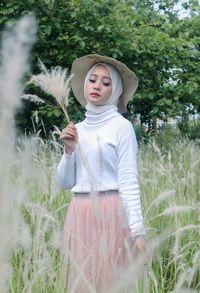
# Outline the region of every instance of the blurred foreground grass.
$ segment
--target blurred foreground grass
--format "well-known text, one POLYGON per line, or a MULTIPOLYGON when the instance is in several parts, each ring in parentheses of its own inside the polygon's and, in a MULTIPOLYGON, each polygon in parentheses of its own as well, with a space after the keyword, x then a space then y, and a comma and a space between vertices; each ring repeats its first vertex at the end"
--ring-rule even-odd
MULTIPOLYGON (((200 148, 194 143, 183 139, 173 144, 168 151, 163 153, 154 141, 140 148, 138 162, 144 216, 147 229, 147 237, 153 252, 153 260, 149 267, 148 281, 149 285, 149 292, 199 292, 200 288, 200 236, 200 206, 199 202, 200 196, 200 148)), ((54 178, 56 167, 62 154, 62 147, 54 140, 46 142, 36 137, 19 148, 15 163, 15 174, 14 179, 17 189, 21 190, 24 199, 21 205, 21 219, 18 227, 20 238, 11 258, 12 270, 9 284, 12 293, 32 292, 51 292, 60 293, 65 292, 65 279, 62 273, 60 248, 62 241, 63 223, 70 197, 70 192, 60 189, 54 178)), ((136 292, 144 292, 141 288, 136 292)), ((120 289, 115 291, 120 292, 120 289)))

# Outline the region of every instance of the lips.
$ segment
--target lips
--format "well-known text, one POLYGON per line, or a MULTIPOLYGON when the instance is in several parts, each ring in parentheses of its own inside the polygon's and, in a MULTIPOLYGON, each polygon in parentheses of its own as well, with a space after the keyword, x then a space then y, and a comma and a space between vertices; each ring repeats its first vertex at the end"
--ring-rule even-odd
POLYGON ((91 96, 95 97, 99 97, 100 95, 97 93, 90 93, 91 96))

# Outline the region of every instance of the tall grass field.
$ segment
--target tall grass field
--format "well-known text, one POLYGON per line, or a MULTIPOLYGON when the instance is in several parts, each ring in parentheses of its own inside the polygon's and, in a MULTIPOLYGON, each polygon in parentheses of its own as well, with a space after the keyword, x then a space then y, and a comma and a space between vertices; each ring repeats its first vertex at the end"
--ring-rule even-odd
MULTIPOLYGON (((163 155, 156 144, 152 143, 139 150, 139 168, 142 199, 148 241, 153 253, 152 260, 149 264, 148 279, 149 292, 200 292, 200 275, 199 210, 199 202, 200 150, 198 146, 187 141, 179 141, 173 145, 169 151, 163 155)), ((54 177, 56 168, 62 153, 62 146, 54 141, 45 142, 35 137, 18 150, 13 168, 16 172, 14 178, 13 193, 16 210, 12 216, 12 230, 18 240, 8 258, 10 265, 9 281, 8 285, 10 292, 16 293, 27 292, 65 292, 65 281, 62 271, 61 250, 63 222, 71 195, 69 191, 62 190, 57 185, 54 177)), ((120 292, 121 279, 119 285, 114 292, 120 292)), ((139 287, 137 292, 145 292, 139 287)))
MULTIPOLYGON (((2 46, 2 60, 0 75, 0 97, 1 101, 0 116, 0 176, 1 180, 0 193, 0 292, 21 293, 66 293, 66 278, 63 268, 63 224, 71 196, 70 191, 63 190, 57 184, 55 178, 56 168, 63 152, 63 146, 59 141, 57 132, 52 132, 52 138, 47 141, 42 140, 37 134, 27 139, 17 138, 15 134, 14 120, 15 110, 20 104, 20 97, 23 93, 22 78, 28 67, 28 57, 35 35, 35 20, 31 17, 24 17, 12 32, 5 35, 5 42, 2 46)), ((200 292, 200 148, 198 144, 185 139, 175 141, 164 150, 152 140, 146 145, 140 147, 138 157, 139 180, 140 180, 142 204, 149 250, 151 255, 144 274, 137 274, 138 268, 134 262, 129 271, 123 272, 113 288, 108 292, 119 293, 125 293, 121 288, 130 283, 134 275, 139 280, 135 289, 126 289, 131 293, 170 293, 186 292, 196 293, 200 292)), ((91 289, 87 292, 96 292, 91 289)))

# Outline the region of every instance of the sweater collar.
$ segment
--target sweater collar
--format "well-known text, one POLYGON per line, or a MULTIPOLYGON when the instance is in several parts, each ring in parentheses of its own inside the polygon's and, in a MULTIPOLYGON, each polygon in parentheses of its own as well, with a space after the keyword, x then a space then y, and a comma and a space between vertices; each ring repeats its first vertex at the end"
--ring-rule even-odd
POLYGON ((86 115, 85 121, 87 124, 91 124, 95 125, 101 124, 107 122, 113 118, 120 115, 118 111, 116 106, 111 106, 113 107, 108 109, 104 112, 98 113, 94 113, 88 110, 87 112, 86 110, 85 117, 86 115))

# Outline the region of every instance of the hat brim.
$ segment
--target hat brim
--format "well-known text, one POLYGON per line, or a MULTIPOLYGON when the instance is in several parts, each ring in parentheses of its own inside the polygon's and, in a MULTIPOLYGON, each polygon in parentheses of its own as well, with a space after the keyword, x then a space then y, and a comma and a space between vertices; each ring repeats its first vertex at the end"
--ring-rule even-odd
POLYGON ((77 59, 73 62, 71 71, 72 75, 71 84, 74 95, 81 105, 85 107, 87 102, 84 96, 84 83, 87 73, 92 66, 97 63, 107 63, 111 65, 116 68, 119 72, 122 78, 123 85, 123 89, 121 97, 119 98, 118 109, 119 113, 123 113, 127 111, 126 107, 128 102, 132 97, 136 90, 138 85, 138 79, 134 72, 129 69, 126 65, 119 61, 110 57, 100 55, 96 54, 90 54, 77 59))

